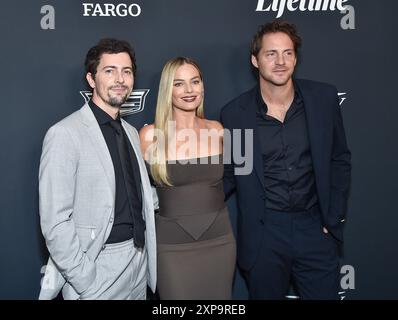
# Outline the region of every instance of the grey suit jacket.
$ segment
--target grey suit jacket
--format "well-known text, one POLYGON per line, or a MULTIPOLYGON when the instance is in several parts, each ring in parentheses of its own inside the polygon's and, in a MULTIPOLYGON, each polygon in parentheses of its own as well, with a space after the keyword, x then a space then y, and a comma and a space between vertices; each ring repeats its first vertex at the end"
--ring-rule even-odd
MULTIPOLYGON (((96 268, 95 261, 106 241, 112 228, 114 217, 115 189, 115 180, 113 164, 105 141, 96 119, 89 106, 85 104, 82 108, 51 127, 44 138, 39 175, 39 203, 41 227, 50 256, 43 278, 39 299, 51 299, 57 296, 67 280, 79 295, 88 288, 96 277, 96 268)), ((122 125, 137 156, 141 174, 143 203, 143 216, 146 223, 146 247, 148 254, 148 284, 154 292, 156 284, 156 243, 154 219, 154 196, 140 150, 139 136, 135 128, 122 119, 122 125)))

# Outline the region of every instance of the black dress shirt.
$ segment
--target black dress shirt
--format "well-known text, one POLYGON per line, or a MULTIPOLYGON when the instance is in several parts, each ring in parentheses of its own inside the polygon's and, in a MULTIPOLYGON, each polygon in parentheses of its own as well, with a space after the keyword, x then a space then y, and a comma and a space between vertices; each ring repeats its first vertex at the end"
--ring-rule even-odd
POLYGON ((256 114, 256 119, 262 152, 263 162, 263 170, 265 186, 266 207, 273 210, 284 211, 290 212, 308 210, 317 203, 317 198, 310 146, 309 142, 304 103, 298 91, 295 91, 294 99, 287 112, 283 123, 271 116, 267 115, 268 107, 264 102, 258 87, 257 96, 257 102, 258 108, 256 114))
MULTIPOLYGON (((127 194, 120 158, 117 148, 116 137, 115 138, 116 133, 114 128, 110 124, 114 119, 90 100, 89 105, 97 120, 108 148, 113 164, 115 175, 115 197, 114 220, 112 229, 106 243, 113 243, 122 242, 133 238, 133 214, 132 210, 140 210, 137 212, 142 212, 142 199, 141 190, 134 189, 133 194, 127 194), (130 207, 128 197, 132 198, 133 208, 130 207)), ((129 142, 128 144, 129 150, 132 160, 138 166, 136 155, 129 142)), ((128 139, 123 129, 126 141, 128 141, 128 139)), ((120 121, 120 117, 116 120, 120 121)))

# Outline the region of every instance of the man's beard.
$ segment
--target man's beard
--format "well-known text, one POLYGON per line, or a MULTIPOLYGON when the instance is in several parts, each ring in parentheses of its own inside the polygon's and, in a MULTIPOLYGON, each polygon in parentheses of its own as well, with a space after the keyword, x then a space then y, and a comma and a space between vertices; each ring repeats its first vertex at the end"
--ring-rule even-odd
MULTIPOLYGON (((126 95, 122 97, 118 96, 111 96, 110 92, 108 92, 108 100, 106 101, 110 106, 120 108, 123 103, 125 103, 129 95, 129 93, 126 93, 126 95)), ((123 87, 126 88, 127 90, 127 87, 123 87)), ((111 87, 110 89, 112 89, 111 87)))
POLYGON ((120 108, 123 103, 127 100, 128 96, 127 94, 123 97, 110 97, 112 96, 108 95, 108 100, 107 102, 110 106, 120 108))

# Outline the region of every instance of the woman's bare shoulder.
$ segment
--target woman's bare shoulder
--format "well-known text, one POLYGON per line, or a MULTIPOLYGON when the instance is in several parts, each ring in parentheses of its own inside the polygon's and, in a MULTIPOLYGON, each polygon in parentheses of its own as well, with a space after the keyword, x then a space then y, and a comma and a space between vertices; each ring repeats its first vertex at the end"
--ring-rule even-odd
POLYGON ((152 142, 154 135, 154 124, 147 124, 149 125, 145 125, 140 129, 139 134, 141 142, 145 141, 148 142, 152 142))
POLYGON ((207 128, 210 129, 223 130, 224 128, 222 124, 218 121, 214 120, 209 120, 205 119, 207 128))

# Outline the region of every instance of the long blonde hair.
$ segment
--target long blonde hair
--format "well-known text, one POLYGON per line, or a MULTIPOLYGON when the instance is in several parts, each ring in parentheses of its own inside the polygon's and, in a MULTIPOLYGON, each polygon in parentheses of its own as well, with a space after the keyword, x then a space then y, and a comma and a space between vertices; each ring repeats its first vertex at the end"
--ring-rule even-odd
MULTIPOLYGON (((198 70, 200 78, 203 83, 203 78, 198 64, 190 58, 184 57, 178 57, 168 61, 163 68, 160 80, 158 94, 154 127, 158 130, 163 133, 164 141, 157 140, 153 145, 153 149, 151 153, 150 166, 152 176, 155 182, 161 185, 165 185, 172 186, 168 176, 167 168, 166 164, 167 160, 168 141, 169 137, 168 126, 169 121, 172 121, 172 96, 173 86, 176 70, 181 66, 185 64, 189 64, 194 66, 198 70)), ((200 118, 204 118, 203 97, 202 100, 196 111, 196 115, 200 118)))

